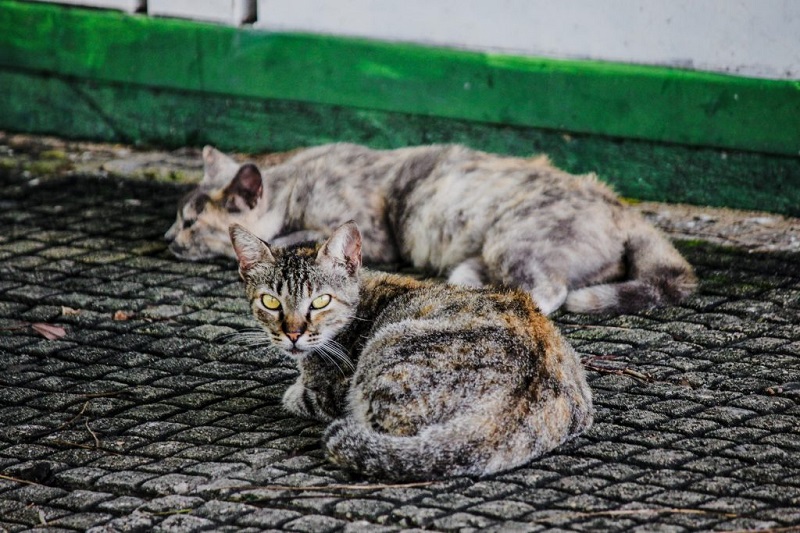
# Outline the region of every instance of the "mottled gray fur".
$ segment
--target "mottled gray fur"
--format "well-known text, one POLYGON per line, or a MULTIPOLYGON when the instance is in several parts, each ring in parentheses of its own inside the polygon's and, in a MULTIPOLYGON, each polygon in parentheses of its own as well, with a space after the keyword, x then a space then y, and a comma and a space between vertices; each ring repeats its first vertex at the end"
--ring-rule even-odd
POLYGON ((383 479, 432 478, 455 475, 484 475, 518 466, 532 460, 585 430, 592 422, 592 398, 579 358, 550 321, 539 312, 528 294, 516 288, 494 291, 417 281, 411 278, 361 269, 361 235, 352 221, 338 228, 326 242, 317 246, 271 247, 237 224, 230 231, 253 314, 262 325, 271 343, 297 362, 301 375, 282 397, 285 408, 296 415, 332 422, 323 437, 329 459, 346 468, 383 479))
POLYGON ((592 175, 574 176, 553 167, 545 157, 525 159, 488 154, 456 145, 435 145, 380 151, 350 144, 333 144, 297 151, 261 173, 254 165, 241 166, 208 146, 204 152, 207 173, 202 184, 183 202, 176 222, 166 235, 176 256, 191 259, 234 254, 226 238, 228 225, 239 222, 262 238, 282 244, 325 238, 333 227, 353 218, 364 233, 364 258, 367 263, 406 262, 444 276, 453 284, 479 286, 489 283, 520 287, 528 291, 546 315, 565 304, 568 310, 583 312, 630 312, 656 305, 679 302, 693 291, 697 283, 691 267, 661 233, 620 201, 612 191, 592 175))

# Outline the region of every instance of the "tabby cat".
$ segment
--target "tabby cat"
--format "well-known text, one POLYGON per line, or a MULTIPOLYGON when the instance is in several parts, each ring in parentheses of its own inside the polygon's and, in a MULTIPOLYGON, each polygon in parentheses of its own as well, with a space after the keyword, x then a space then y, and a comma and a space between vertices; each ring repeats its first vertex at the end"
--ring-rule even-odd
POLYGON ((183 201, 175 223, 166 235, 172 251, 181 258, 198 259, 220 254, 234 256, 226 233, 230 223, 240 223, 264 239, 281 245, 329 236, 331 229, 353 218, 364 233, 364 259, 369 263, 407 262, 433 273, 447 276, 451 283, 478 287, 488 283, 520 287, 531 294, 542 312, 549 314, 565 303, 568 310, 580 312, 631 312, 655 305, 679 302, 693 291, 697 283, 691 267, 666 238, 593 176, 574 176, 552 166, 544 156, 530 159, 497 156, 456 145, 433 145, 382 151, 351 144, 330 144, 295 152, 262 172, 253 164, 241 165, 208 146, 204 151, 206 173, 202 184, 183 201))
POLYGON ((377 478, 401 480, 460 475, 486 475, 521 465, 543 454, 590 427, 593 413, 591 396, 579 358, 550 321, 539 312, 528 294, 518 289, 493 290, 450 286, 361 269, 361 234, 352 221, 336 229, 325 243, 281 248, 266 244, 240 225, 231 226, 230 233, 252 311, 272 344, 296 362, 301 375, 283 396, 283 406, 295 415, 331 422, 322 438, 328 457, 336 465, 377 478))

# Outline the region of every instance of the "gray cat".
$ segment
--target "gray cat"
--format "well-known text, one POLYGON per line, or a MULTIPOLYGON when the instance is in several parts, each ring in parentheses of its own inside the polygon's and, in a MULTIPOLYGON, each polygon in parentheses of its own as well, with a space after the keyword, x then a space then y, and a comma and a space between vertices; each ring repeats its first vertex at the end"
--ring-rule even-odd
POLYGON ((231 223, 240 223, 264 239, 279 244, 326 238, 331 230, 350 218, 355 220, 364 234, 364 259, 369 263, 407 262, 461 285, 480 286, 489 283, 520 287, 528 291, 546 315, 565 304, 568 310, 580 312, 631 312, 656 305, 679 302, 693 291, 697 282, 690 265, 661 233, 620 201, 612 191, 593 176, 575 176, 555 168, 543 157, 527 159, 492 155, 456 145, 434 145, 381 151, 350 144, 334 144, 296 151, 262 172, 253 164, 241 165, 208 146, 204 151, 206 173, 203 182, 181 205, 176 222, 167 234, 172 252, 187 260, 234 254, 226 235, 231 223))
POLYGON ((268 245, 238 224, 231 227, 230 234, 253 313, 273 345, 297 362, 301 376, 285 393, 282 404, 290 413, 331 423, 323 436, 325 451, 333 463, 368 476, 394 480, 434 478, 457 475, 485 475, 522 465, 586 430, 592 424, 592 400, 581 363, 573 349, 539 311, 527 293, 517 289, 496 290, 457 287, 361 269, 361 234, 351 221, 336 229, 325 243, 281 248, 268 245))

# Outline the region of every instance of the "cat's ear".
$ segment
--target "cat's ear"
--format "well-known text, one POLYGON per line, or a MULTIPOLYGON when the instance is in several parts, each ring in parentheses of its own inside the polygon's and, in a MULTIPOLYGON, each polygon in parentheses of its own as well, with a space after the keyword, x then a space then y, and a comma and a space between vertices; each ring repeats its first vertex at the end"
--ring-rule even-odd
POLYGON ((212 188, 218 189, 223 187, 230 182, 239 169, 240 164, 230 157, 215 148, 208 145, 203 148, 203 156, 204 174, 202 184, 212 188))
POLYGON ((254 208, 260 199, 263 189, 262 178, 259 170, 254 164, 246 164, 241 166, 232 181, 225 189, 223 195, 223 206, 230 212, 239 212, 254 208))
POLYGON ((242 226, 238 224, 232 224, 229 229, 230 236, 239 264, 239 271, 242 276, 254 266, 259 263, 274 263, 275 259, 267 244, 242 226))
POLYGON ((321 264, 325 264, 336 267, 344 267, 347 271, 348 275, 352 276, 356 274, 362 263, 362 257, 361 253, 362 245, 362 236, 357 226, 354 221, 349 221, 336 229, 329 238, 321 247, 317 256, 317 263, 321 264))

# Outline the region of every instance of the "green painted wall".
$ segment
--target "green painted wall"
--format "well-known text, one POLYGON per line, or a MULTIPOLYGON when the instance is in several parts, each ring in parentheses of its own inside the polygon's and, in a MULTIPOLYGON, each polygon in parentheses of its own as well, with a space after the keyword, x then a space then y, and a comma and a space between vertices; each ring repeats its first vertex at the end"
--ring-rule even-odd
POLYGON ((796 82, 759 80, 677 70, 588 62, 541 60, 328 37, 276 34, 211 25, 7 0, 0 0, 0 128, 96 139, 175 146, 211 143, 229 149, 259 151, 347 139, 382 148, 430 142, 460 142, 486 150, 523 155, 544 150, 560 165, 574 172, 596 171, 626 196, 768 210, 800 216, 800 85, 796 82))

